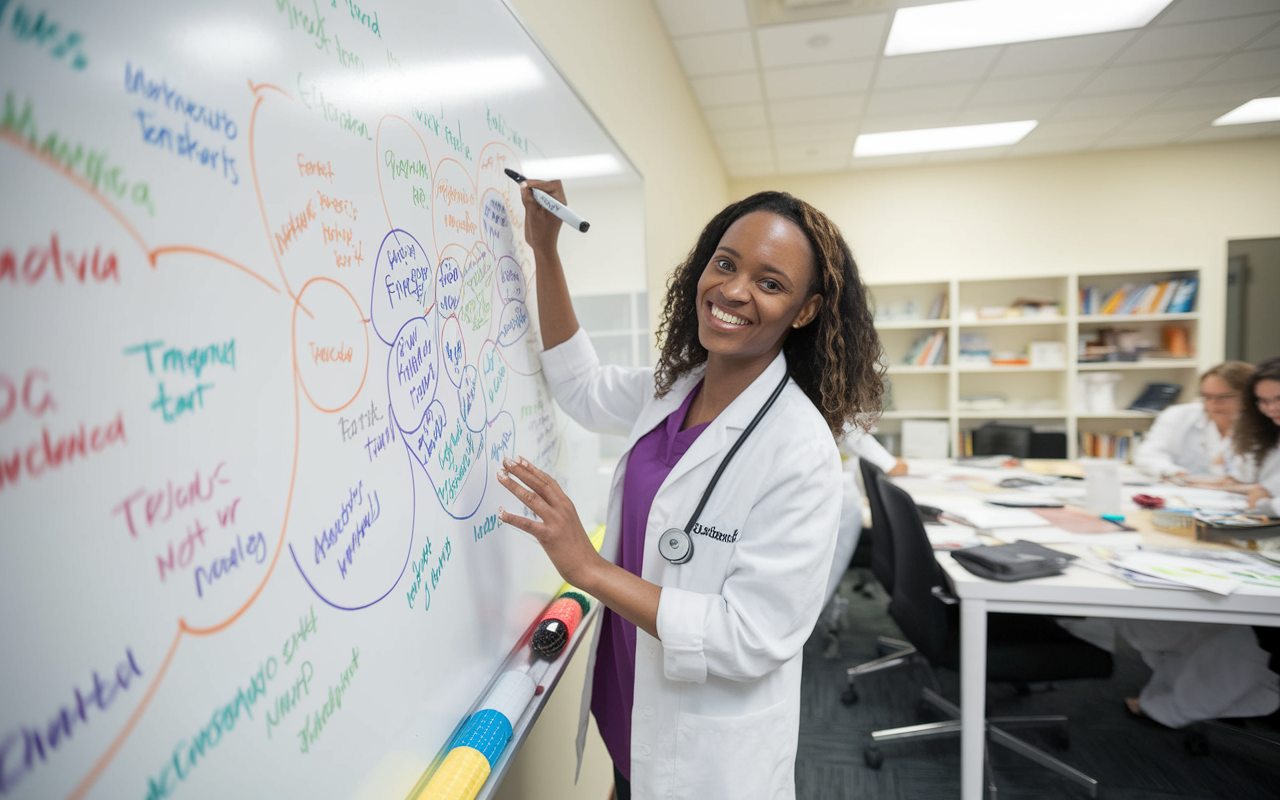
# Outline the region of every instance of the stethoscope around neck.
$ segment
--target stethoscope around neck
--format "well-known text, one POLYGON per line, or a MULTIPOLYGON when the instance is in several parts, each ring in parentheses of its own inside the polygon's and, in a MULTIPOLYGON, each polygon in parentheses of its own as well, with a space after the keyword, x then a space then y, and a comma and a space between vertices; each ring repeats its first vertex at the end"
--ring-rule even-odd
POLYGON ((703 493, 697 506, 683 530, 678 528, 668 528, 660 537, 658 547, 660 555, 673 565, 680 565, 689 562, 693 556, 694 546, 691 534, 698 519, 715 487, 731 460, 783 391, 790 377, 788 371, 769 397, 747 426, 721 462, 703 493))

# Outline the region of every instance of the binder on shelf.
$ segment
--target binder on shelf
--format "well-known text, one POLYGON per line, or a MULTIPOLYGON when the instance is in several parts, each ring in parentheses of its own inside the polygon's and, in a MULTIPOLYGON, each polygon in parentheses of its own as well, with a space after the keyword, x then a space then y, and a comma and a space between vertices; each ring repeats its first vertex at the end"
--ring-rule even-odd
POLYGON ((1170 383, 1149 383, 1140 395, 1128 406, 1129 410, 1149 412, 1154 414, 1162 411, 1176 400, 1182 389, 1181 385, 1170 383))
POLYGON ((1193 277, 1182 280, 1168 307, 1168 313, 1188 313, 1193 309, 1198 289, 1198 278, 1193 277))

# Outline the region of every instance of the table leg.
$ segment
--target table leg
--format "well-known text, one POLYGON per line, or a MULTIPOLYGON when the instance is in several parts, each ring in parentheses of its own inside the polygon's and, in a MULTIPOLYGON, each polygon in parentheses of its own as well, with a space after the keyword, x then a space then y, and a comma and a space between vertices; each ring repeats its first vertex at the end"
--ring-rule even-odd
POLYGON ((983 792, 983 770, 985 742, 985 708, 987 613, 985 600, 967 599, 960 602, 961 630, 960 657, 961 701, 961 800, 981 800, 983 792))

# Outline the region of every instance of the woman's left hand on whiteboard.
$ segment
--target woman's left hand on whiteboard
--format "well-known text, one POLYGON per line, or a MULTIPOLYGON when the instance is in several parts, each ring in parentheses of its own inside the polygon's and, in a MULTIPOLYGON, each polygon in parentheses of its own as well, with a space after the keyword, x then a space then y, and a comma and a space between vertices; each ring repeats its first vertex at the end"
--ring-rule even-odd
POLYGON ((504 468, 497 472, 498 481, 521 503, 536 515, 537 520, 509 512, 500 507, 499 512, 502 521, 531 534, 537 539, 563 578, 575 587, 584 588, 591 570, 603 562, 582 526, 574 505, 555 480, 522 458, 516 460, 504 459, 504 468))

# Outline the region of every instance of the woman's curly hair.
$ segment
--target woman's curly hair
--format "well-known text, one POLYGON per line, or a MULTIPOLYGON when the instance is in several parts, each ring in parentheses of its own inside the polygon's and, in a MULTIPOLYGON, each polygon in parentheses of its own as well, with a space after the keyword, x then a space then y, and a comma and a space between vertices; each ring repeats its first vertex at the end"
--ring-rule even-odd
POLYGON ((821 307, 812 323, 789 331, 783 349, 792 378, 816 406, 835 435, 839 436, 847 422, 854 421, 867 428, 879 413, 884 390, 882 350, 865 289, 849 247, 835 224, 819 210, 787 193, 770 191, 758 193, 726 207, 706 225, 692 251, 671 275, 658 333, 660 354, 656 372, 657 397, 665 396, 677 379, 707 361, 707 351, 698 339, 697 284, 728 228, 741 217, 754 212, 769 212, 791 221, 806 235, 814 255, 815 277, 809 293, 822 294, 821 307))
POLYGON ((1233 449, 1239 455, 1252 457, 1255 464, 1260 465, 1265 457, 1280 443, 1280 429, 1257 405, 1256 387, 1260 381, 1267 380, 1280 382, 1280 356, 1260 361, 1248 382, 1242 399, 1241 410, 1233 429, 1233 449))

